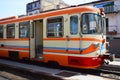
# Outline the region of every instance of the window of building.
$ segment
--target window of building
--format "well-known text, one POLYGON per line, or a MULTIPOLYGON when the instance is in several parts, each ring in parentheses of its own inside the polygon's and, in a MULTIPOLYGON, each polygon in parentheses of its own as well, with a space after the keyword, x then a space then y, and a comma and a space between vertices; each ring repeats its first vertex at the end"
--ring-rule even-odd
POLYGON ((97 4, 93 5, 98 8, 104 8, 104 12, 107 13, 115 12, 114 6, 115 7, 113 0, 112 2, 108 2, 97 4))
POLYGON ((19 25, 19 37, 22 38, 28 38, 29 36, 29 32, 30 22, 28 21, 26 22, 20 22, 19 25))
POLYGON ((32 10, 32 6, 33 5, 29 4, 27 6, 27 11, 31 11, 32 10))
POLYGON ((35 3, 33 3, 32 5, 32 9, 33 11, 35 7, 35 3))
POLYGON ((47 19, 47 37, 62 37, 63 35, 63 17, 54 17, 56 18, 51 18, 47 19))
POLYGON ((0 38, 3 38, 3 25, 0 25, 0 38))
POLYGON ((114 12, 114 5, 108 5, 110 6, 106 6, 104 7, 105 13, 114 12))
POLYGON ((73 36, 74 35, 78 33, 78 16, 71 16, 70 19, 70 32, 73 36))
POLYGON ((14 38, 15 36, 15 24, 8 24, 7 27, 7 38, 14 38))
POLYGON ((37 2, 37 8, 40 8, 40 4, 41 3, 37 2))
POLYGON ((38 7, 37 6, 37 3, 34 3, 34 8, 38 7))

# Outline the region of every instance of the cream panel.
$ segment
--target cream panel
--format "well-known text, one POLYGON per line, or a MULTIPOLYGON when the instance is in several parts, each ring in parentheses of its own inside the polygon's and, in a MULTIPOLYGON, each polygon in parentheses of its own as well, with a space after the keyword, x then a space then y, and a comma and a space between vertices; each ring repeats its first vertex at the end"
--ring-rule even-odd
POLYGON ((44 47, 67 47, 65 46, 66 42, 67 41, 44 41, 44 47))
POLYGON ((65 36, 69 35, 69 29, 70 31, 68 19, 68 15, 64 15, 64 30, 63 28, 64 32, 64 33, 63 37, 67 37, 65 36))
POLYGON ((16 23, 15 26, 15 39, 18 39, 19 37, 19 23, 16 23))
POLYGON ((87 48, 92 44, 95 42, 87 41, 82 41, 82 45, 81 43, 82 47, 83 48, 87 48))
POLYGON ((6 25, 4 25, 4 36, 3 34, 5 40, 6 38, 6 25))
POLYGON ((47 21, 45 17, 43 20, 43 38, 46 38, 46 30, 47 24, 46 23, 47 21))
POLYGON ((80 41, 69 41, 70 45, 69 43, 69 48, 80 48, 80 41))
POLYGON ((5 41, 5 44, 3 45, 8 45, 21 46, 29 46, 29 42, 27 41, 5 41))

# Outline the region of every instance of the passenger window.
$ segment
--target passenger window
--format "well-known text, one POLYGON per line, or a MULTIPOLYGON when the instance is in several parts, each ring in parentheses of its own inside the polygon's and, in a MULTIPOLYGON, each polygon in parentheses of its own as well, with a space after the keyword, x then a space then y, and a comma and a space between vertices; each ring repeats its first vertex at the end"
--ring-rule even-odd
POLYGON ((7 27, 7 38, 15 38, 15 24, 8 24, 7 27))
POLYGON ((78 16, 71 16, 70 19, 70 32, 73 36, 74 35, 78 33, 78 16))
POLYGON ((63 35, 63 17, 55 17, 57 18, 53 18, 47 19, 47 37, 62 37, 63 35))
POLYGON ((19 37, 22 38, 28 38, 29 36, 29 32, 30 22, 28 21, 24 22, 20 22, 19 25, 19 37))
POLYGON ((0 38, 3 38, 3 25, 0 25, 0 38))

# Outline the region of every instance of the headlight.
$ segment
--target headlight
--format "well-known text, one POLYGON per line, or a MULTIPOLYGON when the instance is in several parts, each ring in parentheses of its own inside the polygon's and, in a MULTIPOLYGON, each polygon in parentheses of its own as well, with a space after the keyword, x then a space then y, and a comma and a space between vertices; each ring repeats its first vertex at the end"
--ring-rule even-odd
POLYGON ((97 43, 93 45, 95 46, 93 47, 98 48, 99 47, 99 43, 97 43))

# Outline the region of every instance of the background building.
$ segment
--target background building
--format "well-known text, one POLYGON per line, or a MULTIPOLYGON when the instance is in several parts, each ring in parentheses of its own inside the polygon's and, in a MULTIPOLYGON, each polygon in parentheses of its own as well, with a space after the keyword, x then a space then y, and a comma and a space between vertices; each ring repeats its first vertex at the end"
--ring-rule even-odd
POLYGON ((38 1, 34 1, 27 4, 26 9, 27 15, 31 15, 40 13, 41 12, 55 9, 63 8, 68 6, 70 5, 66 4, 63 0, 36 0, 38 1))

